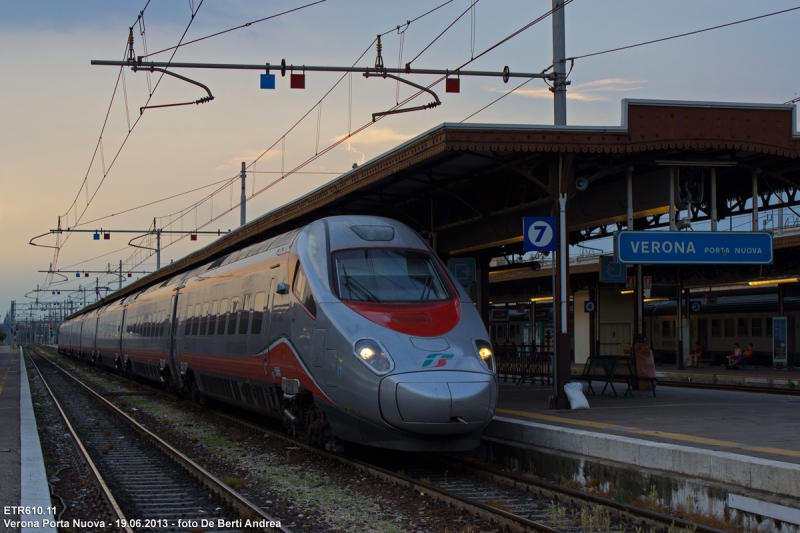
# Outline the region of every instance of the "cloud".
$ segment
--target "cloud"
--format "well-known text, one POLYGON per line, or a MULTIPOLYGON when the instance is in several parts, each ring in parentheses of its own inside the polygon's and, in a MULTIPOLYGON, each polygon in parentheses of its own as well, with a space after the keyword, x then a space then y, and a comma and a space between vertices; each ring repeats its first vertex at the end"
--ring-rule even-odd
MULTIPOLYGON (((356 135, 351 141, 361 144, 367 144, 371 145, 388 143, 395 144, 401 143, 407 141, 414 135, 398 132, 389 128, 381 128, 371 127, 356 135)), ((331 140, 335 142, 341 140, 346 135, 340 135, 331 140)))
MULTIPOLYGON (((609 99, 605 93, 631 91, 641 89, 646 85, 646 80, 628 80, 620 78, 608 78, 569 86, 567 92, 567 98, 572 100, 583 101, 604 101, 609 99)), ((525 88, 519 89, 513 93, 519 95, 529 98, 542 99, 552 99, 552 92, 546 87, 539 87, 535 88, 525 88)), ((490 88, 488 92, 507 92, 507 91, 497 88, 490 88)))

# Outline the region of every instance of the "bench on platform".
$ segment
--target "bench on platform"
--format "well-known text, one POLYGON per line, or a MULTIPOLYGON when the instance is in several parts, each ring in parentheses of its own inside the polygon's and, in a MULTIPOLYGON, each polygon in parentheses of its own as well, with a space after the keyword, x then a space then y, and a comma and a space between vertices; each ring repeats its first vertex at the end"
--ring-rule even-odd
POLYGON ((627 386, 624 396, 633 394, 633 386, 642 381, 650 381, 654 398, 657 378, 653 377, 640 376, 636 373, 635 368, 630 357, 625 357, 613 355, 590 356, 585 364, 579 379, 588 383, 588 390, 593 395, 597 395, 592 386, 592 382, 601 382, 605 383, 600 395, 605 393, 606 388, 610 386, 614 396, 618 396, 613 381, 624 381, 627 386))

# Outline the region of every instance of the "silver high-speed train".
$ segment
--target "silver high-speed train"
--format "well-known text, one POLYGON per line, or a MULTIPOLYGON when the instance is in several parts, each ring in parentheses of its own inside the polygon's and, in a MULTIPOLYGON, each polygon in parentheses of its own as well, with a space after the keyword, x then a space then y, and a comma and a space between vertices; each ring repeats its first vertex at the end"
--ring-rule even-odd
POLYGON ((494 415, 497 393, 494 356, 485 325, 465 292, 420 236, 402 223, 379 217, 344 216, 321 219, 305 227, 248 247, 67 321, 60 328, 59 351, 131 375, 163 383, 201 402, 211 398, 282 419, 292 433, 334 450, 344 441, 408 451, 463 450, 477 446, 481 432, 494 415))

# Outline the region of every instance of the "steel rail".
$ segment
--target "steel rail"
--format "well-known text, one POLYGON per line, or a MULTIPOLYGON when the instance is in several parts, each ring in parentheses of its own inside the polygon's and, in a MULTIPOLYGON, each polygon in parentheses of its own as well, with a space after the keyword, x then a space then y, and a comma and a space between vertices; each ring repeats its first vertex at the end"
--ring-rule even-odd
POLYGON ((352 467, 389 482, 406 487, 426 495, 441 502, 454 505, 458 508, 466 510, 487 520, 492 520, 513 531, 536 531, 544 533, 563 533, 562 531, 480 502, 458 495, 425 482, 355 459, 344 457, 307 444, 290 436, 217 410, 213 410, 214 414, 238 424, 269 435, 328 459, 334 460, 346 466, 352 467))
MULTIPOLYGON (((266 434, 320 456, 363 471, 386 481, 410 488, 438 500, 468 511, 488 520, 493 520, 502 526, 514 531, 537 531, 545 533, 561 533, 561 531, 492 506, 458 495, 429 483, 356 459, 344 457, 310 445, 286 434, 216 409, 209 409, 217 416, 244 427, 266 434)), ((508 472, 486 465, 440 454, 439 459, 443 462, 459 465, 480 474, 488 474, 504 485, 534 487, 559 495, 616 510, 632 516, 660 523, 668 527, 673 524, 698 533, 726 533, 721 530, 672 516, 627 504, 578 490, 508 472)), ((152 390, 157 389, 144 385, 152 390)))
MULTIPOLYGON (((63 374, 77 384, 95 399, 101 402, 135 430, 147 436, 151 442, 171 459, 176 462, 218 496, 241 512, 252 512, 259 518, 268 522, 279 522, 266 513, 259 507, 229 487, 223 482, 191 459, 132 418, 59 365, 48 358, 43 356, 46 360, 63 374)), ((292 531, 284 526, 276 528, 268 528, 267 530, 285 533, 292 533, 292 531)), ((32 349, 42 355, 36 348, 32 349)))
POLYGON ((459 459, 455 460, 451 457, 442 456, 442 460, 449 462, 480 473, 486 473, 496 478, 501 478, 511 482, 515 485, 520 484, 527 486, 531 486, 599 505, 611 508, 639 517, 663 523, 669 526, 673 524, 698 533, 726 533, 725 531, 668 515, 620 502, 616 500, 573 489, 552 483, 501 470, 487 465, 475 463, 459 459))
POLYGON ((754 385, 742 385, 719 383, 689 382, 659 380, 657 384, 661 386, 702 389, 717 390, 736 392, 746 392, 772 394, 789 395, 795 396, 800 394, 800 389, 797 388, 793 389, 786 387, 773 387, 754 385))
MULTIPOLYGON (((132 529, 127 525, 128 521, 95 464, 89 455, 83 443, 78 434, 74 429, 65 412, 46 381, 37 364, 30 357, 29 359, 40 378, 52 401, 59 412, 78 450, 91 472, 94 483, 100 491, 108 506, 113 515, 121 522, 126 524, 123 528, 126 533, 134 533, 132 529)), ((42 354, 34 348, 28 348, 40 355, 42 354)))

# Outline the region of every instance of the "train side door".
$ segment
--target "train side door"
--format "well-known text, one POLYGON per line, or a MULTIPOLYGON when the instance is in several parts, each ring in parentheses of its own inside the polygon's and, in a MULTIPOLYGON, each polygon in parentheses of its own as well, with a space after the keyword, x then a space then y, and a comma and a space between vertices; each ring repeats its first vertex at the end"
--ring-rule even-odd
POLYGON ((273 340, 272 334, 273 328, 273 323, 275 319, 274 307, 277 282, 276 278, 272 277, 269 285, 269 289, 267 295, 267 302, 266 311, 267 315, 266 320, 266 346, 263 353, 264 372, 269 375, 271 372, 269 365, 270 361, 269 352, 270 346, 273 340))
POLYGON ((175 342, 177 323, 177 314, 179 295, 179 288, 175 294, 171 297, 166 326, 166 346, 167 358, 170 363, 171 370, 173 374, 173 382, 182 387, 181 373, 178 364, 178 356, 176 348, 176 340, 175 342))

